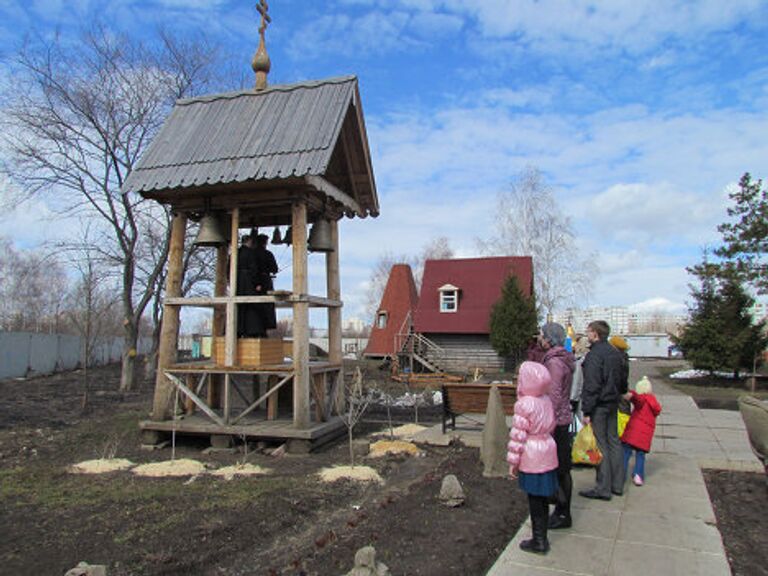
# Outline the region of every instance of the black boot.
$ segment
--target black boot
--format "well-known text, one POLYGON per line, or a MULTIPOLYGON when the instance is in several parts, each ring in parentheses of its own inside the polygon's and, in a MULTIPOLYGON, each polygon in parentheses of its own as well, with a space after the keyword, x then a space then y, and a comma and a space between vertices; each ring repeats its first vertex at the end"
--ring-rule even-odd
POLYGON ((553 512, 548 521, 548 529, 558 529, 571 528, 572 522, 570 511, 570 507, 572 491, 572 480, 569 470, 564 473, 558 475, 559 488, 556 494, 556 504, 553 512))
POLYGON ((546 497, 529 495, 529 504, 532 528, 532 538, 521 542, 519 546, 523 551, 541 554, 546 554, 549 550, 549 543, 547 539, 548 507, 548 501, 546 497))

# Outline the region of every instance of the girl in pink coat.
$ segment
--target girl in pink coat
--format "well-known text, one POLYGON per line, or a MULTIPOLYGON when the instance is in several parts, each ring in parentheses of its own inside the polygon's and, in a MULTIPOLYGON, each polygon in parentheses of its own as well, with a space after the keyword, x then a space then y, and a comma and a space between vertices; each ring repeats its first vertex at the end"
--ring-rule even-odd
POLYGON ((624 473, 626 477, 632 452, 636 452, 633 474, 633 481, 636 486, 642 486, 644 482, 644 470, 646 453, 650 451, 652 440, 655 430, 656 418, 661 412, 661 405, 653 394, 651 382, 644 376, 636 385, 635 390, 629 392, 624 396, 632 403, 632 413, 621 438, 624 451, 624 473))
POLYGON ((551 435, 556 423, 553 407, 548 395, 551 379, 549 372, 543 365, 533 362, 527 361, 522 363, 518 374, 517 397, 507 450, 507 460, 510 466, 510 477, 515 478, 519 474, 519 485, 528 495, 532 529, 532 538, 521 542, 519 547, 524 551, 544 554, 548 552, 547 528, 549 512, 549 500, 558 489, 557 472, 558 462, 556 445, 551 435))

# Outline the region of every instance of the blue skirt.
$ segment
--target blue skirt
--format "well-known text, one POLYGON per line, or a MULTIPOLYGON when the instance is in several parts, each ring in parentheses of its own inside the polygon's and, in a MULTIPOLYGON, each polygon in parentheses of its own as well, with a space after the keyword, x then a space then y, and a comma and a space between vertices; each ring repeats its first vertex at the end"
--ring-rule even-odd
POLYGON ((519 472, 519 485, 522 490, 531 495, 542 496, 548 497, 554 495, 558 489, 557 470, 555 469, 542 473, 531 473, 519 472))

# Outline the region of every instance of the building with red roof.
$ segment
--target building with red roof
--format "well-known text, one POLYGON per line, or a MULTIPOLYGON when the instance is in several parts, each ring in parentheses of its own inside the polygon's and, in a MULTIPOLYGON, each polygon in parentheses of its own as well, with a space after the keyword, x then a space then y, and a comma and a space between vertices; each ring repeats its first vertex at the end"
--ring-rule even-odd
POLYGON ((431 371, 453 371, 462 372, 475 367, 490 371, 499 371, 505 368, 505 359, 498 356, 490 343, 490 317, 492 308, 501 296, 504 284, 510 276, 515 276, 524 295, 529 296, 533 293, 533 269, 531 257, 490 257, 486 258, 426 260, 420 293, 416 301, 414 280, 407 265, 398 265, 393 267, 365 354, 369 356, 388 356, 399 354, 410 356, 410 365, 416 363, 431 371))
POLYGON ((418 299, 417 291, 411 268, 406 264, 395 264, 392 268, 379 306, 376 313, 367 345, 363 353, 365 357, 385 357, 397 354, 396 341, 398 334, 403 332, 407 334, 410 330, 412 320, 418 299))

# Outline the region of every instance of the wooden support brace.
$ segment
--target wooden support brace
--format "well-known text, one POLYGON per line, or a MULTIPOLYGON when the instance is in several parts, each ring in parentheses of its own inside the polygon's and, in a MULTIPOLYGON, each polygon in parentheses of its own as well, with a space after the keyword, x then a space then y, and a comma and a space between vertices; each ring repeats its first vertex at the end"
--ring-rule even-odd
POLYGON ((225 422, 205 404, 205 402, 201 399, 191 390, 176 376, 166 370, 165 376, 184 394, 189 398, 207 415, 219 425, 224 426, 225 422))
POLYGON ((286 376, 259 398, 239 415, 231 421, 233 425, 239 421, 255 409, 269 397, 274 393, 275 393, 287 382, 293 378, 293 373, 286 376))

